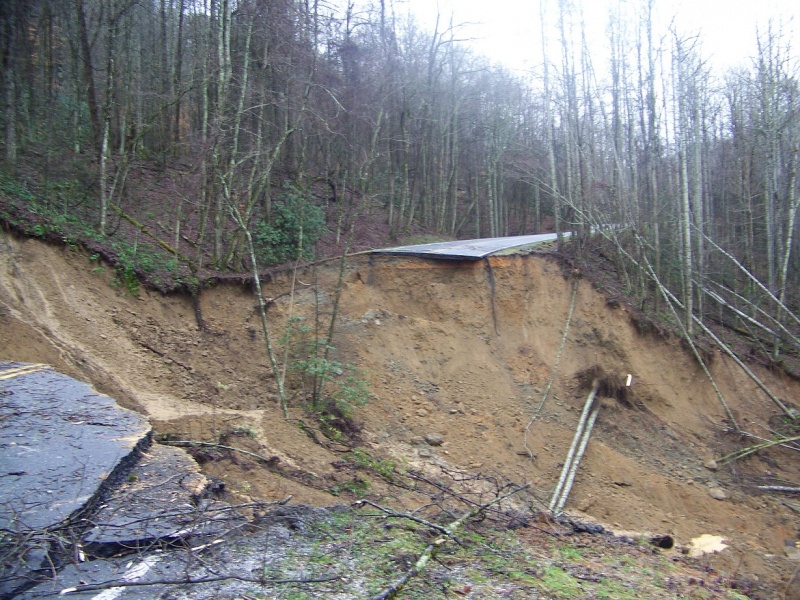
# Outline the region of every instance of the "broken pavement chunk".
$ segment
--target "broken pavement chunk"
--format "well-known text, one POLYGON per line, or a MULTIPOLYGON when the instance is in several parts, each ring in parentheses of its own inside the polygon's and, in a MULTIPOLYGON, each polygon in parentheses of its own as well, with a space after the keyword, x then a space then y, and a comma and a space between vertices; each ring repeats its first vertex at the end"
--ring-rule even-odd
POLYGON ((11 374, 3 383, 4 390, 14 392, 6 395, 0 407, 0 438, 16 440, 16 444, 0 445, 0 462, 8 472, 24 473, 15 477, 5 477, 0 488, 0 528, 19 533, 44 529, 56 525, 84 508, 117 472, 125 469, 127 461, 135 460, 137 450, 148 445, 152 427, 144 416, 119 406, 112 398, 95 392, 90 386, 47 368, 12 375, 27 366, 19 363, 0 362, 0 374, 11 374))

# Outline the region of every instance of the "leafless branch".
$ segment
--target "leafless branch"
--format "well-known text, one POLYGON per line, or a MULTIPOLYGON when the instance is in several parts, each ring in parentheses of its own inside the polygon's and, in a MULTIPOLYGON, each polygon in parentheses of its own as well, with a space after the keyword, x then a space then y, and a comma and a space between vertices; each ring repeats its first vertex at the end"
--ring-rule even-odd
MULTIPOLYGON (((387 600, 395 597, 407 584, 413 578, 422 572, 430 560, 435 557, 439 550, 446 542, 446 538, 439 538, 429 544, 420 556, 412 568, 407 571, 398 579, 372 598, 372 600, 387 600)), ((529 488, 529 484, 516 487, 511 491, 485 504, 475 507, 445 527, 445 535, 455 539, 454 532, 470 519, 491 507, 520 492, 529 488)))
POLYGON ((321 578, 273 579, 257 578, 231 574, 210 577, 175 579, 163 579, 144 582, 136 581, 113 580, 96 584, 88 584, 62 589, 59 595, 63 595, 116 588, 153 586, 158 585, 192 585, 222 581, 233 580, 262 585, 273 585, 319 583, 331 582, 340 579, 339 575, 321 578))

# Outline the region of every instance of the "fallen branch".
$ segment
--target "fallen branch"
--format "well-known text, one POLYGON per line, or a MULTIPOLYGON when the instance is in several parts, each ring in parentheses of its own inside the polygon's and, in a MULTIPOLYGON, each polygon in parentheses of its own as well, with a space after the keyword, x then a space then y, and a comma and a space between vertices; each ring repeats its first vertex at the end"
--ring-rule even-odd
MULTIPOLYGON (((430 560, 435 557, 439 550, 446 542, 446 538, 439 538, 430 543, 419 557, 414 566, 401 577, 378 594, 372 597, 372 600, 386 600, 396 597, 409 581, 423 571, 430 560)), ((496 498, 490 502, 476 507, 467 512, 444 528, 448 537, 454 537, 454 532, 463 525, 466 521, 496 504, 530 487, 528 484, 516 488, 507 494, 496 498)))
POLYGON ((232 580, 236 580, 248 583, 259 584, 263 586, 270 585, 321 583, 331 582, 340 579, 339 575, 322 578, 288 579, 267 579, 234 574, 209 577, 155 580, 146 582, 134 581, 114 580, 96 584, 87 584, 66 588, 60 591, 59 595, 75 594, 89 591, 104 590, 117 588, 121 589, 129 587, 139 587, 159 585, 191 585, 232 580))
POLYGON ((369 505, 379 510, 388 516, 394 518, 402 518, 410 520, 435 530, 454 539, 459 545, 463 545, 460 540, 449 531, 446 526, 442 526, 416 516, 410 513, 400 512, 394 511, 381 506, 368 500, 365 499, 354 502, 354 506, 361 507, 365 505, 369 505))
MULTIPOLYGON (((201 507, 179 508, 165 510, 154 515, 148 516, 137 519, 126 520, 122 523, 91 521, 93 526, 108 529, 127 527, 140 523, 147 523, 154 520, 178 517, 185 518, 194 517, 195 522, 202 522, 206 520, 220 521, 223 513, 234 513, 233 519, 241 516, 241 510, 254 508, 264 510, 271 507, 284 506, 293 498, 291 494, 281 500, 266 502, 262 501, 219 506, 210 505, 201 507)), ((192 551, 197 551, 201 547, 193 547, 192 551)), ((228 535, 229 531, 221 535, 228 535)), ((4 532, 8 530, 0 530, 4 532)), ((43 531, 42 533, 50 533, 43 531)))
POLYGON ((784 445, 793 442, 800 441, 800 436, 796 436, 789 438, 782 438, 778 440, 769 440, 759 444, 738 450, 721 458, 719 462, 722 465, 734 460, 739 460, 754 453, 764 449, 779 445, 784 445))
POLYGON ((427 546, 425 550, 411 569, 410 569, 399 579, 386 588, 379 594, 373 597, 372 600, 387 600, 391 598, 395 598, 400 591, 404 588, 408 581, 423 571, 430 559, 435 557, 440 547, 446 540, 443 538, 439 538, 427 546))
POLYGON ((269 466, 272 466, 280 460, 278 456, 267 457, 245 450, 236 447, 213 443, 194 441, 168 440, 158 442, 164 445, 191 447, 197 446, 208 447, 212 447, 241 453, 254 458, 265 463, 269 466))
MULTIPOLYGON (((670 309, 676 322, 680 327, 686 341, 690 347, 695 358, 702 369, 717 397, 723 407, 728 418, 737 432, 742 432, 730 408, 717 385, 706 364, 699 352, 693 339, 682 320, 679 317, 673 304, 670 300, 671 295, 669 291, 662 283, 647 257, 646 253, 642 252, 643 260, 649 275, 656 285, 663 297, 667 305, 670 309)), ((641 238, 637 235, 637 241, 642 249, 643 243, 641 238)))
POLYGON ((800 488, 795 487, 779 486, 757 486, 757 489, 764 491, 770 491, 787 493, 791 493, 800 494, 800 488))
POLYGON ((147 227, 126 213, 117 205, 110 203, 109 207, 120 215, 120 217, 127 221, 143 233, 151 238, 160 246, 165 250, 179 258, 194 271, 196 270, 194 261, 180 252, 175 248, 155 234, 150 231, 147 227))
POLYGON ((763 292, 798 325, 800 325, 800 318, 796 315, 757 278, 732 255, 723 249, 704 233, 700 232, 704 239, 709 243, 718 251, 730 260, 763 292))

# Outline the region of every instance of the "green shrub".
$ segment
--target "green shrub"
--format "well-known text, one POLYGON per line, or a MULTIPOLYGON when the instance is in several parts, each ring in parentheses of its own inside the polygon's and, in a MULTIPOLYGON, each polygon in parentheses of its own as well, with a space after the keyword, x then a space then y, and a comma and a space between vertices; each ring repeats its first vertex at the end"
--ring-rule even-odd
POLYGON ((395 462, 387 460, 375 458, 361 448, 355 448, 346 460, 350 461, 358 467, 363 469, 372 470, 385 480, 390 481, 394 481, 395 462))
POLYGON ((254 225, 252 233, 255 251, 260 264, 266 266, 280 264, 299 259, 310 259, 313 255, 313 246, 320 237, 326 233, 325 218, 322 208, 311 203, 301 191, 292 186, 287 186, 286 190, 274 204, 272 214, 269 220, 261 219, 254 225))

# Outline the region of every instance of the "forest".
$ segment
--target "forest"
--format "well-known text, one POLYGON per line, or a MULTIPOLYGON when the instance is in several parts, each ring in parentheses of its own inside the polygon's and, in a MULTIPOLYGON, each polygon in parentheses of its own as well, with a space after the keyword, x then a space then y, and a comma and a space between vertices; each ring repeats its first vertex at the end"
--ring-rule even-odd
POLYGON ((708 333, 706 323, 715 319, 748 334, 772 362, 800 351, 800 256, 797 167, 800 138, 800 64, 781 22, 756 32, 750 67, 717 74, 711 69, 697 33, 658 28, 652 14, 658 0, 641 0, 609 13, 605 44, 610 59, 597 62, 587 43, 580 8, 565 0, 542 2, 541 31, 531 33, 547 59, 524 77, 489 61, 465 45, 459 26, 443 14, 433 28, 423 28, 390 0, 84 0, 21 0, 0 3, 2 169, 0 175, 0 218, 7 227, 111 249, 128 278, 167 268, 177 282, 194 281, 202 271, 239 272, 314 257, 325 235, 346 251, 357 241, 360 218, 389 245, 421 230, 451 240, 545 232, 573 232, 567 251, 579 259, 598 243, 614 258, 618 276, 639 306, 668 316, 688 335, 708 333))

